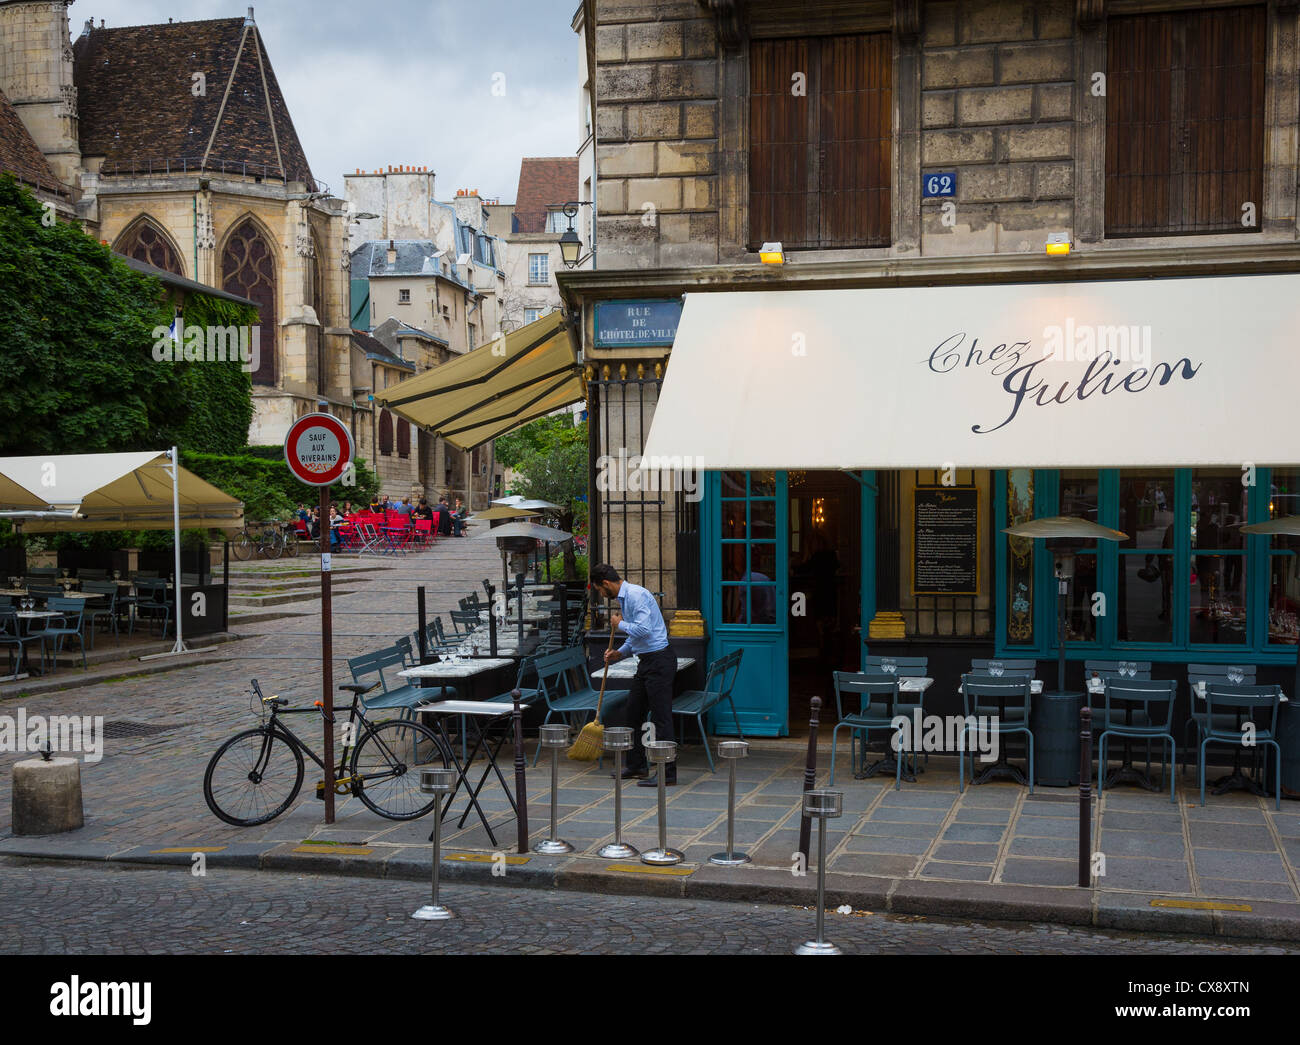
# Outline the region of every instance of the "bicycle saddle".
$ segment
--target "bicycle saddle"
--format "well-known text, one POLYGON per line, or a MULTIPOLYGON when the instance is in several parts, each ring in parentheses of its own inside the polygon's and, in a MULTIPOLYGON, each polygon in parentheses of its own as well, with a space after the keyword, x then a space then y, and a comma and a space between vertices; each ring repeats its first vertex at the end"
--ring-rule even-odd
POLYGON ((340 685, 339 688, 353 693, 359 695, 365 694, 378 687, 380 683, 376 682, 371 684, 358 684, 356 683, 340 685))

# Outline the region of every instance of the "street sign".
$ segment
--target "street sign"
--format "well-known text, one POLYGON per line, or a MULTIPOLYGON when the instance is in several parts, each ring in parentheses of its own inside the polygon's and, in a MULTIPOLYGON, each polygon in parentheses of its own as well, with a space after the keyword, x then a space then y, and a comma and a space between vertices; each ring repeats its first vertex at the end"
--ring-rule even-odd
POLYGON ((327 487, 342 478, 353 458, 354 448, 349 429, 339 419, 324 413, 312 413, 299 418, 290 428, 285 439, 285 458, 291 473, 304 484, 327 487))

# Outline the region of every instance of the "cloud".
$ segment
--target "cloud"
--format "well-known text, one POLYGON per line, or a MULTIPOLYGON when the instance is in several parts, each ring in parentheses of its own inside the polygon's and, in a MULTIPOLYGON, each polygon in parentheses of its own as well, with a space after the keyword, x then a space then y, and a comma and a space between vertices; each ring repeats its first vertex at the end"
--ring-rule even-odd
MULTIPOLYGON (((578 144, 577 37, 569 27, 578 0, 383 0, 363 5, 335 0, 265 0, 254 7, 256 20, 314 175, 342 195, 344 172, 402 164, 428 167, 436 173, 436 195, 449 200, 458 188, 477 188, 484 196, 513 201, 522 156, 574 155, 578 144), (504 76, 504 92, 492 93, 504 76)), ((71 26, 74 39, 90 13, 110 27, 243 16, 248 4, 223 0, 84 0, 72 9, 71 26)))

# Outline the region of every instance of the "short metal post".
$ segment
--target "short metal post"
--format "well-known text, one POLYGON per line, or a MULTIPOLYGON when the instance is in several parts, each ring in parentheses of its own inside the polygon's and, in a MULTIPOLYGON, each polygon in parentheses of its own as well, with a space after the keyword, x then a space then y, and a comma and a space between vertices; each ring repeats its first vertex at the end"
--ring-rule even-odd
POLYGON ((527 853, 529 832, 526 786, 526 764, 522 733, 521 691, 517 688, 512 690, 513 712, 512 710, 516 792, 515 797, 516 803, 518 836, 518 853, 527 853))
POLYGON ((672 865, 682 862, 685 858, 683 853, 667 846, 666 803, 666 788, 665 773, 667 765, 675 760, 677 746, 675 742, 667 741, 654 741, 645 745, 646 760, 657 766, 658 826, 659 844, 657 848, 647 851, 641 855, 641 862, 652 865, 672 865))
POLYGON ((614 754, 614 804, 615 816, 614 841, 603 846, 596 852, 599 857, 610 859, 630 859, 639 856, 639 850, 622 841, 622 808, 621 799, 622 787, 623 753, 633 748, 634 730, 630 727, 606 727, 603 732, 603 749, 614 754))
POLYGON ((727 846, 725 852, 712 855, 709 859, 710 863, 723 866, 735 866, 750 862, 750 858, 746 853, 735 853, 734 842, 736 783, 736 766, 739 759, 747 756, 749 745, 744 741, 720 741, 719 746, 719 757, 726 759, 729 765, 728 792, 727 846))
MULTIPOLYGON (((1091 773, 1092 751, 1091 708, 1086 704, 1086 698, 1080 713, 1080 774, 1079 797, 1078 872, 1078 886, 1085 888, 1091 887, 1090 849, 1091 845, 1091 773)), ((1099 765, 1099 775, 1105 768, 1099 765)))
MULTIPOLYGON (((809 735, 803 788, 805 793, 813 789, 815 785, 817 754, 817 738, 819 726, 819 711, 821 704, 821 698, 814 696, 810 703, 809 735)), ((806 812, 801 819, 798 851, 802 853, 806 862, 809 855, 811 819, 806 812)))
POLYGON ((549 724, 539 727, 539 742, 542 747, 550 749, 552 757, 550 809, 550 830, 549 839, 540 841, 532 847, 538 854, 557 855, 573 852, 573 845, 557 838, 558 810, 558 771, 560 751, 569 746, 571 730, 567 724, 549 724))
POLYGON ((410 917, 420 920, 446 920, 453 917, 452 911, 439 903, 440 860, 442 809, 442 797, 449 793, 455 781, 456 775, 454 770, 445 768, 421 769, 420 786, 422 793, 434 795, 434 823, 432 837, 432 886, 431 903, 421 907, 410 917))
POLYGON ((797 955, 837 955, 842 953, 838 947, 824 940, 826 833, 826 819, 842 816, 843 792, 821 789, 805 792, 803 798, 803 812, 805 817, 815 818, 819 820, 818 830, 819 840, 818 850, 816 912, 816 939, 804 943, 795 949, 797 955))

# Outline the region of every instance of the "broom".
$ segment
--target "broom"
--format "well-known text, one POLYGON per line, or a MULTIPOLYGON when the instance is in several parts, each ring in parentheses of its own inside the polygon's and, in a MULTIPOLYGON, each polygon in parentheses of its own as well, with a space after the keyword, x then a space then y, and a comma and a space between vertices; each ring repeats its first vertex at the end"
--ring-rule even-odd
MULTIPOLYGON (((575 741, 566 753, 569 759, 580 761, 593 761, 599 758, 603 751, 603 738, 604 728, 600 719, 601 711, 610 665, 606 664, 603 672, 600 692, 594 720, 583 727, 575 741)), ((611 626, 608 650, 613 650, 615 631, 611 626)))

